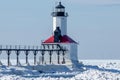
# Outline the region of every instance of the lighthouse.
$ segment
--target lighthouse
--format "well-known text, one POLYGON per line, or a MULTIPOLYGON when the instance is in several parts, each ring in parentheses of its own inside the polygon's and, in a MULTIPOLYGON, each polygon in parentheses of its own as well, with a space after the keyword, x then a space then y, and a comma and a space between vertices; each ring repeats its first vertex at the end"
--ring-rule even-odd
POLYGON ((64 58, 66 62, 67 64, 67 62, 70 63, 68 62, 74 63, 78 62, 78 43, 67 35, 67 20, 68 14, 65 10, 65 8, 60 1, 57 6, 56 4, 55 10, 52 12, 53 24, 53 30, 52 34, 53 32, 52 37, 51 35, 48 39, 44 40, 42 44, 48 45, 52 44, 56 44, 60 46, 62 48, 64 48, 68 50, 66 51, 68 52, 64 53, 64 58))
POLYGON ((67 35, 67 21, 68 13, 65 12, 65 8, 61 3, 60 1, 59 4, 55 7, 55 11, 53 13, 52 11, 53 23, 53 34, 54 32, 55 31, 57 27, 59 27, 61 31, 61 35, 67 35))

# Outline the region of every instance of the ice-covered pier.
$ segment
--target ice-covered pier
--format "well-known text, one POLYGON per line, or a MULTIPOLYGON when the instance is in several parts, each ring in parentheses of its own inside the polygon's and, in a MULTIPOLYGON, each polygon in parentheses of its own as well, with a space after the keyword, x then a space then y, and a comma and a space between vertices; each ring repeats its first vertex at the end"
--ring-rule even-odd
POLYGON ((51 65, 52 61, 52 55, 56 54, 57 56, 57 63, 60 64, 60 58, 61 60, 60 56, 62 53, 62 64, 65 64, 65 55, 67 51, 67 50, 68 49, 64 48, 58 44, 54 43, 55 44, 43 44, 39 47, 40 46, 24 46, 24 47, 19 45, 15 45, 15 46, 10 45, 8 46, 9 45, 4 46, 0 45, 0 55, 4 53, 8 54, 7 55, 7 65, 10 66, 10 55, 11 53, 15 53, 16 57, 16 61, 17 65, 16 63, 17 67, 19 64, 19 55, 24 52, 26 59, 26 64, 28 64, 28 55, 31 53, 33 53, 34 57, 34 60, 33 58, 34 62, 34 66, 35 65, 37 64, 36 57, 38 53, 40 53, 42 57, 42 62, 41 60, 42 64, 44 64, 45 58, 44 59, 45 55, 45 54, 49 55, 49 62, 51 65))

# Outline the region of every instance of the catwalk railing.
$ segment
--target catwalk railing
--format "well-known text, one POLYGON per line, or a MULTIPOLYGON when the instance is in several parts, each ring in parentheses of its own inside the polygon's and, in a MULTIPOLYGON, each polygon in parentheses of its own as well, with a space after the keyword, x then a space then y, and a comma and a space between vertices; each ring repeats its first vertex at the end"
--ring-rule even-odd
POLYGON ((25 46, 17 45, 13 46, 9 45, 8 47, 8 45, 4 46, 0 45, 0 55, 4 52, 6 52, 7 56, 7 65, 10 66, 10 54, 14 52, 15 52, 16 56, 16 61, 17 65, 16 63, 17 67, 19 64, 19 56, 21 52, 24 52, 26 59, 26 64, 28 64, 28 56, 30 53, 31 51, 33 53, 34 57, 34 64, 35 66, 37 62, 36 61, 36 57, 39 51, 41 53, 42 57, 42 61, 41 61, 43 65, 44 63, 44 55, 47 53, 49 56, 49 62, 51 65, 52 61, 52 57, 53 53, 56 53, 57 55, 57 63, 60 64, 60 55, 61 53, 63 58, 62 59, 62 64, 65 64, 65 53, 67 53, 67 49, 65 48, 64 48, 58 44, 43 44, 40 46, 25 46))

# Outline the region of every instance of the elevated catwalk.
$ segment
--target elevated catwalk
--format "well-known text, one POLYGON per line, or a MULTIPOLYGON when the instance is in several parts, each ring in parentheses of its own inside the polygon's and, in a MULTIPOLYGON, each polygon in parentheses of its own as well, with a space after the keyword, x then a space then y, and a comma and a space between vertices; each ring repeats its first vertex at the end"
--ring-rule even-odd
POLYGON ((42 47, 35 46, 37 47, 32 46, 34 47, 28 46, 23 46, 25 47, 17 46, 10 46, 12 45, 4 47, 1 45, 0 48, 0 55, 3 54, 4 51, 7 55, 7 65, 10 66, 10 54, 14 52, 16 55, 16 61, 17 65, 16 63, 17 67, 19 64, 19 57, 20 53, 24 52, 26 59, 26 64, 28 64, 28 56, 30 53, 31 51, 34 55, 34 65, 38 64, 37 63, 36 61, 36 57, 39 51, 39 53, 41 53, 42 57, 42 61, 41 61, 43 65, 44 63, 45 59, 44 61, 45 54, 48 54, 49 56, 49 62, 51 65, 52 61, 52 55, 55 54, 57 55, 57 64, 60 64, 60 54, 62 54, 62 64, 65 64, 65 54, 67 53, 67 49, 65 48, 64 48, 58 44, 57 43, 51 44, 44 44, 44 43, 40 46, 42 47))

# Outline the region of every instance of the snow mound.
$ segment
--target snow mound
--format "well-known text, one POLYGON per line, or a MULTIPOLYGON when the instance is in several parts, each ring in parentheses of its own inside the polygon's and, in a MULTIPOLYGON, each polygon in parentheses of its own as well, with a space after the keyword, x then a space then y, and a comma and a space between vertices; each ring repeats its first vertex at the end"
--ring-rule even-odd
POLYGON ((13 67, 0 66, 0 75, 14 75, 27 76, 34 76, 35 74, 35 76, 39 74, 40 73, 36 70, 32 70, 22 67, 15 67, 11 66, 13 67))

